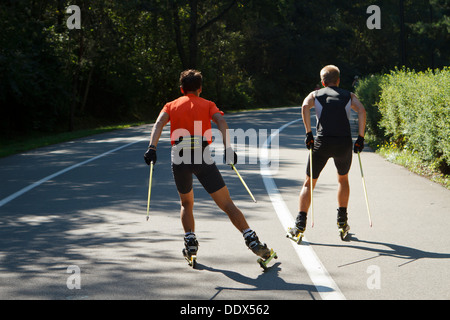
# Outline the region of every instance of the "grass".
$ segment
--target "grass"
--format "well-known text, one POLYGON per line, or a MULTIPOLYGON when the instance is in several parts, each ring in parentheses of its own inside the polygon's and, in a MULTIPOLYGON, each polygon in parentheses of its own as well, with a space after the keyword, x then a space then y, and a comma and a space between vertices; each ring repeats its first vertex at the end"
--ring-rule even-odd
POLYGON ((23 152, 46 146, 89 136, 97 134, 144 124, 140 122, 138 123, 124 124, 99 126, 95 128, 78 130, 72 132, 54 133, 36 133, 20 136, 7 140, 3 138, 0 141, 0 158, 23 152))
POLYGON ((441 185, 450 190, 450 175, 445 175, 441 172, 432 164, 423 161, 418 154, 407 149, 399 148, 394 143, 386 144, 380 144, 372 139, 369 143, 372 148, 376 150, 376 153, 384 157, 388 161, 403 166, 412 172, 425 177, 432 181, 441 185))

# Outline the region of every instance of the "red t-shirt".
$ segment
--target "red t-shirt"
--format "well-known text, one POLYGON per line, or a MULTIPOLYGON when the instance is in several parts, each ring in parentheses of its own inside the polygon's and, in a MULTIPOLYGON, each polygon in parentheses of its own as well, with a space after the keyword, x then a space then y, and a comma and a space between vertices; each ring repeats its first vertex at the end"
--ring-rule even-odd
POLYGON ((210 144, 212 139, 211 128, 211 124, 212 116, 216 113, 220 113, 223 115, 224 113, 218 109, 214 102, 204 99, 193 94, 188 94, 166 104, 163 108, 161 112, 166 112, 169 116, 169 120, 171 123, 171 140, 172 146, 179 137, 189 136, 203 136, 210 144))

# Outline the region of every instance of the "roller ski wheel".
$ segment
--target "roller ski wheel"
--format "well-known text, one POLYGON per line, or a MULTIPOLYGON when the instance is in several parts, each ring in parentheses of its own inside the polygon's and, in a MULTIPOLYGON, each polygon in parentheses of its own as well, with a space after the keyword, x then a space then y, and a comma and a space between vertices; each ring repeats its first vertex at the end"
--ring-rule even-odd
POLYGON ((345 241, 348 235, 348 233, 350 229, 350 227, 347 222, 348 218, 348 214, 346 208, 341 207, 343 208, 338 208, 337 213, 337 224, 339 231, 340 236, 342 241, 345 241))
POLYGON ((244 234, 245 243, 250 250, 256 255, 260 257, 257 261, 264 270, 267 270, 267 265, 273 258, 277 259, 277 256, 273 249, 269 249, 265 243, 260 242, 258 237, 254 231, 250 230, 244 234))
POLYGON ((344 225, 346 226, 339 227, 339 234, 342 241, 344 241, 348 240, 348 236, 350 228, 350 226, 348 225, 344 225))
POLYGON ((288 228, 286 236, 288 238, 300 245, 302 241, 306 227, 307 217, 307 213, 305 212, 300 211, 297 216, 295 222, 295 226, 290 228, 288 228))
POLYGON ((277 259, 278 257, 276 253, 273 249, 270 249, 270 253, 269 257, 265 259, 261 258, 260 257, 257 261, 263 270, 266 271, 268 268, 268 263, 273 259, 277 259))
POLYGON ((295 242, 299 245, 301 244, 303 236, 304 236, 304 231, 299 230, 299 229, 295 227, 293 228, 288 228, 288 230, 286 236, 288 238, 295 242))
POLYGON ((183 248, 182 252, 184 257, 188 263, 188 265, 195 269, 197 264, 196 262, 197 258, 197 256, 195 255, 190 255, 185 248, 184 250, 183 248))
POLYGON ((194 268, 196 267, 196 263, 198 247, 198 242, 194 233, 192 233, 184 237, 185 247, 182 251, 183 255, 191 267, 194 268))

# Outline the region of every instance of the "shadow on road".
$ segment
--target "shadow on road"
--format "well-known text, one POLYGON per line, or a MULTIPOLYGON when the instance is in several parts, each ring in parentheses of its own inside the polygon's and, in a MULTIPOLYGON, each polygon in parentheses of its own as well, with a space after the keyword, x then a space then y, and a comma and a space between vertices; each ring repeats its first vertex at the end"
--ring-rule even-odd
POLYGON ((282 270, 280 266, 281 263, 277 262, 271 267, 267 271, 263 272, 256 278, 251 278, 234 271, 213 268, 201 264, 197 264, 197 270, 205 270, 211 272, 216 272, 221 273, 235 282, 249 286, 249 288, 216 287, 217 292, 209 300, 215 300, 224 290, 243 291, 267 291, 276 290, 291 291, 299 290, 308 292, 312 299, 315 299, 312 293, 317 292, 319 288, 321 292, 329 292, 333 289, 326 287, 321 287, 317 288, 313 285, 304 284, 288 283, 279 276, 280 271, 282 270))
POLYGON ((401 267, 412 262, 422 259, 450 259, 450 253, 442 253, 430 252, 396 244, 364 240, 361 240, 354 236, 354 234, 349 234, 350 236, 349 240, 344 243, 348 243, 344 245, 329 244, 309 243, 314 246, 339 247, 345 247, 367 251, 377 253, 376 256, 338 266, 339 267, 343 267, 372 259, 383 256, 408 260, 397 267, 401 267), (363 244, 387 247, 385 249, 377 248, 370 246, 366 246, 363 244))

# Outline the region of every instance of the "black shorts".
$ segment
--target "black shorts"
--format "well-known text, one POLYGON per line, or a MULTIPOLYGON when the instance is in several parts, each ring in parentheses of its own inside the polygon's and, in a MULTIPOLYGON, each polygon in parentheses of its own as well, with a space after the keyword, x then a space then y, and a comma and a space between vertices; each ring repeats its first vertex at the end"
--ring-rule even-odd
MULTIPOLYGON (((312 154, 313 162, 313 179, 317 179, 325 166, 329 158, 333 158, 339 175, 346 175, 350 170, 352 159, 352 137, 317 137, 314 142, 314 146, 312 154)), ((308 155, 308 160, 306 174, 310 177, 310 160, 308 155)))
POLYGON ((179 193, 184 194, 189 193, 193 187, 193 174, 194 174, 207 192, 211 194, 219 190, 225 186, 225 183, 221 174, 211 157, 209 152, 209 148, 193 151, 186 155, 186 150, 178 150, 175 146, 172 149, 172 171, 176 186, 179 193), (199 157, 199 153, 195 154, 197 151, 201 151, 202 156, 199 157), (188 161, 180 161, 181 158, 185 159, 188 161), (175 157, 180 156, 181 151, 181 157, 177 158, 175 157))

